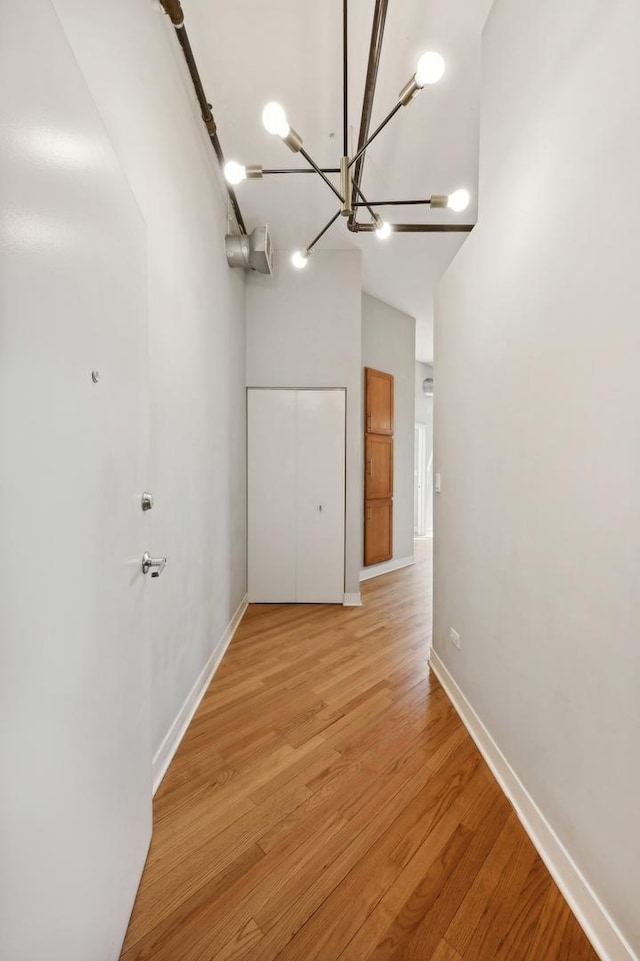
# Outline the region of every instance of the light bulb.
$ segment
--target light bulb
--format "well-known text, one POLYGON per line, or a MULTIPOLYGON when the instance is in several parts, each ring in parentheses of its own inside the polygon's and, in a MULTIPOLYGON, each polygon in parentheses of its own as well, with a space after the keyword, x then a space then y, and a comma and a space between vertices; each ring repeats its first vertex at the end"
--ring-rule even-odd
POLYGON ((262 111, 262 121, 265 128, 269 133, 280 136, 282 138, 288 136, 290 128, 287 122, 285 111, 281 105, 276 102, 269 102, 262 111))
POLYGON ((380 226, 375 231, 378 238, 382 240, 386 239, 390 236, 391 232, 391 226, 386 222, 382 221, 380 226))
POLYGON ((307 264, 308 255, 308 251, 304 250, 305 251, 295 251, 292 256, 291 261, 294 267, 298 269, 303 269, 307 264))
POLYGON ((416 83, 419 87, 436 83, 442 78, 445 70, 445 64, 441 55, 436 52, 426 52, 420 58, 417 65, 415 76, 416 83))
POLYGON ((236 185, 238 184, 246 178, 246 167, 234 161, 228 161, 224 167, 224 175, 226 180, 229 184, 236 185))
POLYGON ((467 208, 470 201, 470 193, 465 189, 459 189, 449 195, 447 203, 448 208, 449 208, 456 212, 460 212, 467 208))

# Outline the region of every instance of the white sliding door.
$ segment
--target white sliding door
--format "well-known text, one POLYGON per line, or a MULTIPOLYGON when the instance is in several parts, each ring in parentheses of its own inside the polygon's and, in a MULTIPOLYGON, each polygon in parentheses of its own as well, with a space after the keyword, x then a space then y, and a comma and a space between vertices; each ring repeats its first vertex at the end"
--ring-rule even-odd
POLYGON ((325 391, 301 390, 297 393, 297 474, 296 497, 297 530, 296 553, 296 600, 322 603, 343 602, 344 594, 345 458, 345 391, 325 391))
POLYGON ((248 528, 249 600, 256 602, 342 603, 344 594, 345 468, 345 391, 341 389, 323 390, 249 389, 248 394, 248 528))
POLYGON ((296 496, 296 466, 295 447, 296 425, 296 390, 248 390, 248 585, 249 599, 253 601, 288 602, 296 599, 296 515, 294 507, 296 496))

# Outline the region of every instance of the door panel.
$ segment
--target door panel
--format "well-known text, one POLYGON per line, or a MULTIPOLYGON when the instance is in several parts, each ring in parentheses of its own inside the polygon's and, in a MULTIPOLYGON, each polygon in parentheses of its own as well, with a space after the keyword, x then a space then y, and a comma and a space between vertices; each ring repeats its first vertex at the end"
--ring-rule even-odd
POLYGON ((368 434, 365 437, 365 501, 393 497, 393 438, 389 436, 368 434))
POLYGON ((290 602, 296 598, 296 391, 251 389, 247 391, 248 409, 248 595, 251 602, 290 602))
POLYGON ((342 603, 344 598, 345 450, 345 390, 298 390, 297 395, 297 525, 298 531, 296 557, 296 601, 308 603, 342 603))
POLYGON ((344 595, 345 423, 345 390, 248 389, 248 534, 249 598, 252 602, 274 603, 342 603, 344 595))
POLYGON ((365 508, 365 565, 371 565, 391 559, 392 555, 392 500, 368 501, 365 508))
POLYGON ((141 572, 141 556, 147 544, 140 495, 147 485, 147 440, 146 241, 144 224, 49 0, 24 0, 19 5, 0 7, 0 83, 4 91, 0 159, 4 210, 0 334, 0 428, 2 451, 0 490, 0 782, 0 957, 19 961, 116 961, 123 938, 151 834, 151 764, 149 734, 149 657, 144 613, 145 593, 151 585, 141 572))
POLYGON ((393 375, 369 368, 365 368, 366 425, 366 432, 382 434, 393 434, 393 375))

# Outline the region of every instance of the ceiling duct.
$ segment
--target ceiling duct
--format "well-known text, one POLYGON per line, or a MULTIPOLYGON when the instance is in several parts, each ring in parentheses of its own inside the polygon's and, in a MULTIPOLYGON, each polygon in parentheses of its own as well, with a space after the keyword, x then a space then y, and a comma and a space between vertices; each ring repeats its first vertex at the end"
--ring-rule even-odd
POLYGON ((242 234, 238 235, 230 234, 225 236, 225 251, 229 267, 249 269, 262 274, 271 275, 273 271, 273 250, 268 225, 254 228, 250 235, 242 234))

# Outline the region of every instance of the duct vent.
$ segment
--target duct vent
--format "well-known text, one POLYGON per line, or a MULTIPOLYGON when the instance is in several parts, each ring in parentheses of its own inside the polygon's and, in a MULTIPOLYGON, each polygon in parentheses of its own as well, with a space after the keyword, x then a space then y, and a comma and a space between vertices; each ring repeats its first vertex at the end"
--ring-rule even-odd
POLYGON ((255 271, 262 274, 271 275, 273 271, 273 250, 268 225, 253 229, 250 235, 226 235, 225 240, 225 252, 229 266, 233 268, 241 268, 255 271))

